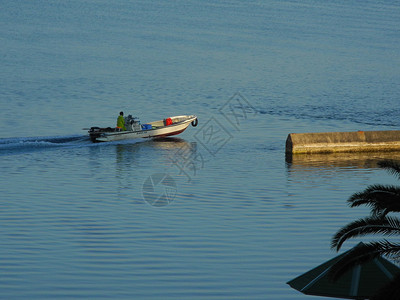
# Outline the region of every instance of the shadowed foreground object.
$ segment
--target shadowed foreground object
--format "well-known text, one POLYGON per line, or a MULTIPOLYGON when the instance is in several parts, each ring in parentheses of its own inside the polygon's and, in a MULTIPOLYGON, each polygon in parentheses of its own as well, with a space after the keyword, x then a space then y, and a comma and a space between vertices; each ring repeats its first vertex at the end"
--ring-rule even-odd
POLYGON ((312 133, 292 133, 288 135, 286 142, 286 153, 292 154, 311 153, 322 153, 345 152, 362 152, 385 151, 400 151, 400 131, 392 130, 394 131, 367 131, 345 132, 334 132, 312 133))
POLYGON ((369 299, 374 295, 384 286, 392 281, 396 275, 400 275, 400 268, 380 256, 361 265, 357 265, 345 273, 337 280, 333 281, 329 273, 331 267, 351 250, 342 254, 301 275, 287 283, 293 288, 305 294, 311 295, 351 299, 369 299))

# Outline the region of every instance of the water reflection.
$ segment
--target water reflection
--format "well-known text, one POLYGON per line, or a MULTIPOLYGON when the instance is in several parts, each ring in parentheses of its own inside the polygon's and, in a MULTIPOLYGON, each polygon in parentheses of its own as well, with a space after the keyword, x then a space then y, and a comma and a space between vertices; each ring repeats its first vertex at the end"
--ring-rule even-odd
POLYGON ((375 152, 373 153, 342 153, 320 154, 306 154, 286 155, 286 162, 287 178, 289 182, 301 183, 313 188, 321 185, 321 183, 331 187, 337 184, 343 185, 343 180, 348 181, 350 177, 356 174, 359 179, 368 182, 373 172, 379 169, 377 164, 379 161, 387 159, 392 160, 400 160, 400 152, 375 152))
POLYGON ((115 176, 118 187, 118 198, 120 199, 128 197, 132 199, 133 203, 140 204, 144 203, 142 193, 143 185, 147 177, 153 175, 142 171, 148 169, 160 172, 157 169, 161 167, 167 168, 177 164, 176 159, 176 153, 183 153, 191 158, 196 151, 197 147, 196 143, 190 143, 183 139, 179 138, 164 138, 155 139, 133 144, 119 144, 115 145, 115 176))
POLYGON ((388 159, 391 160, 400 160, 400 152, 369 152, 367 153, 335 153, 313 154, 287 154, 285 158, 286 160, 288 170, 297 170, 315 168, 321 169, 322 168, 357 168, 370 169, 377 168, 377 161, 388 159))
POLYGON ((190 143, 185 140, 181 138, 173 137, 167 137, 163 138, 153 139, 146 143, 145 144, 158 149, 169 150, 174 150, 183 149, 181 148, 187 149, 191 151, 194 151, 196 147, 196 143, 192 142, 190 143))
POLYGON ((140 140, 132 142, 108 143, 99 143, 87 148, 89 152, 89 157, 88 164, 91 176, 95 182, 98 188, 103 190, 111 195, 116 195, 116 201, 127 200, 131 203, 143 204, 142 189, 146 178, 154 173, 161 172, 174 172, 170 175, 182 174, 181 165, 187 166, 188 172, 190 167, 188 163, 189 158, 194 157, 197 150, 197 144, 193 142, 190 143, 183 139, 174 137, 146 140, 140 140), (115 157, 115 160, 110 160, 109 157, 115 157))

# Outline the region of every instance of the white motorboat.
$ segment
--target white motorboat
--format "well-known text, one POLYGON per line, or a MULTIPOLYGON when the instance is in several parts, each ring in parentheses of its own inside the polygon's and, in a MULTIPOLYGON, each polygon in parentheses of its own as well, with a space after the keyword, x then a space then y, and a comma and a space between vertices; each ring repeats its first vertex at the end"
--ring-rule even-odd
POLYGON ((92 142, 106 142, 140 138, 153 138, 177 135, 181 133, 191 124, 196 127, 198 123, 197 116, 193 115, 188 115, 176 116, 157 121, 151 122, 141 125, 137 118, 134 118, 130 115, 124 118, 126 130, 121 130, 118 128, 113 128, 109 127, 105 128, 95 127, 91 127, 89 131, 90 138, 92 142))

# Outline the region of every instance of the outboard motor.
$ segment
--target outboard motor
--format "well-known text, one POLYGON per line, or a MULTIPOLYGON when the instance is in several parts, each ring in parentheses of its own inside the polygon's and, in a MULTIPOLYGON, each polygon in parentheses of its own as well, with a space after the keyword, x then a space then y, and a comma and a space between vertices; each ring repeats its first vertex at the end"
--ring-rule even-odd
POLYGON ((91 141, 95 143, 97 138, 100 137, 101 133, 101 129, 98 127, 91 127, 89 131, 88 130, 90 137, 91 141))
POLYGON ((125 126, 128 131, 135 131, 140 130, 140 122, 136 120, 139 118, 133 117, 131 116, 133 115, 128 115, 128 116, 124 118, 125 122, 125 126))

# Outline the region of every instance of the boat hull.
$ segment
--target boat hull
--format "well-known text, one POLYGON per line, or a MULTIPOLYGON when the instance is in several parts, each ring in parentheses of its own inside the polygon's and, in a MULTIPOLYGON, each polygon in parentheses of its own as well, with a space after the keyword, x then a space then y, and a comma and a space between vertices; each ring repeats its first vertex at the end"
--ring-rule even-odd
POLYGON ((193 115, 188 116, 181 116, 171 117, 172 123, 173 124, 165 126, 163 120, 146 123, 152 126, 152 129, 148 129, 133 131, 117 131, 111 128, 103 129, 96 127, 92 127, 89 133, 90 137, 93 142, 107 142, 125 140, 143 138, 154 138, 170 136, 178 135, 179 134, 186 130, 187 127, 192 123, 193 126, 197 125, 197 117, 193 115))

